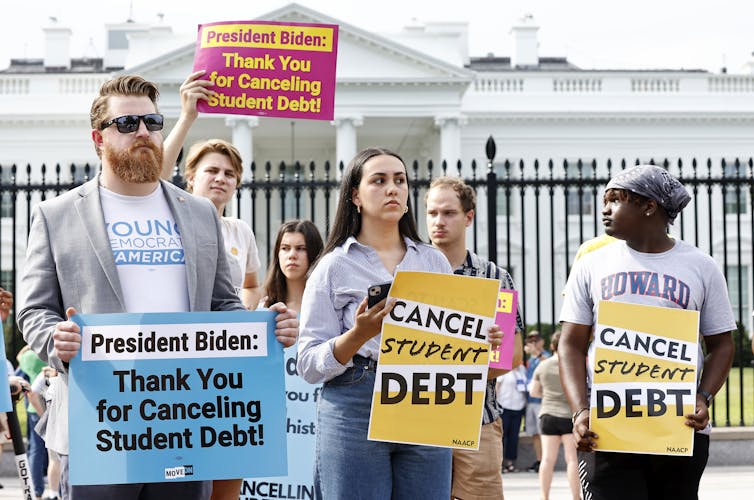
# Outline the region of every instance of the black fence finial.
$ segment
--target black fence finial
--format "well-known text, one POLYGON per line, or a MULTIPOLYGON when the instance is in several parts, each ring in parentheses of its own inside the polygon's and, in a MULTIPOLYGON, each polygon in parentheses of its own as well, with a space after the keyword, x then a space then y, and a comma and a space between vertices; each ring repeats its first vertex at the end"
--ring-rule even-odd
POLYGON ((486 154, 488 161, 488 167, 492 166, 496 153, 496 144, 491 134, 486 143, 485 148, 486 154))
POLYGON ((494 168, 494 160, 496 153, 496 144, 491 134, 485 144, 485 150, 488 162, 487 165, 487 177, 486 181, 488 204, 487 202, 488 240, 488 259, 497 262, 497 216, 496 212, 497 208, 497 180, 494 168))

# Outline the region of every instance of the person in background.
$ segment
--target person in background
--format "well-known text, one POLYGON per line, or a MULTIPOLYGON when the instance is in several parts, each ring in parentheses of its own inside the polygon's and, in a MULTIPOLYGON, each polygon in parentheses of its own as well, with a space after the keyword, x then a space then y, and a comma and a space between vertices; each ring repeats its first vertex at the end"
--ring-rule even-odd
MULTIPOLYGON (((34 406, 40 416, 40 420, 35 427, 43 432, 46 426, 46 414, 47 408, 52 396, 49 392, 50 384, 50 379, 56 377, 57 373, 52 367, 45 366, 31 384, 31 389, 28 395, 30 404, 34 406)), ((47 449, 47 473, 48 485, 43 494, 40 500, 55 500, 59 498, 60 478, 60 465, 58 455, 52 449, 47 449)), ((44 435, 40 434, 43 440, 44 435)))
MULTIPOLYGON (((239 152, 232 144, 220 139, 212 139, 192 144, 186 159, 184 175, 187 182, 187 191, 211 200, 221 218, 224 241, 230 264, 231 276, 235 288, 247 309, 254 310, 262 297, 259 275, 260 264, 256 242, 252 229, 246 222, 234 217, 223 217, 225 209, 242 181, 243 163, 239 152)), ((198 78, 205 72, 199 71, 189 75, 180 88, 181 106, 181 113, 177 122, 165 140, 161 175, 165 179, 169 179, 172 168, 176 162, 188 132, 198 116, 196 105, 198 100, 207 98, 212 92, 206 88, 212 83, 198 78)))
POLYGON ((4 288, 0 287, 0 322, 4 323, 9 316, 14 303, 13 294, 9 291, 5 290, 4 288))
POLYGON ((525 411, 527 398, 526 385, 526 370, 522 364, 507 373, 498 377, 496 389, 497 403, 501 410, 503 433, 503 453, 502 472, 508 473, 517 471, 515 464, 518 456, 518 447, 521 424, 525 411))
MULTIPOLYGON (((14 406, 22 394, 28 394, 31 389, 29 382, 24 377, 16 375, 12 363, 6 359, 6 367, 10 394, 12 403, 14 406)), ((9 428, 7 420, 7 414, 4 412, 0 412, 0 433, 1 437, 0 444, 10 441, 12 437, 9 432, 9 428)), ((0 451, 2 451, 2 446, 0 446, 0 451)))
MULTIPOLYGON (((9 317, 13 304, 13 294, 0 286, 0 323, 3 323, 9 317)), ((5 414, 0 412, 0 458, 2 454, 2 445, 6 442, 5 431, 7 429, 7 425, 5 421, 5 414)), ((6 359, 7 370, 9 376, 15 377, 13 364, 6 359)), ((0 484, 0 490, 4 487, 0 484)))
MULTIPOLYGON (((309 384, 296 374, 297 346, 291 346, 285 350, 286 374, 285 381, 286 393, 306 396, 286 400, 288 467, 287 477, 265 478, 254 478, 249 481, 252 492, 260 483, 273 481, 283 488, 292 486, 310 491, 316 491, 314 483, 316 402, 321 386, 309 384), (299 432, 300 427, 306 427, 307 432, 299 432)), ((310 267, 319 258, 324 245, 318 229, 310 220, 291 220, 282 224, 278 231, 273 252, 263 288, 265 295, 259 307, 267 307, 270 303, 283 302, 291 309, 300 310, 303 295, 310 267)))
POLYGON ((261 303, 266 307, 275 302, 283 302, 291 309, 300 311, 302 299, 310 267, 316 262, 322 252, 324 245, 318 229, 310 220, 291 220, 282 224, 278 231, 272 256, 263 288, 265 296, 261 303))
MULTIPOLYGON (((45 477, 48 464, 48 459, 46 447, 44 441, 35 429, 40 419, 41 414, 36 406, 32 403, 33 393, 26 393, 27 433, 27 453, 34 494, 37 498, 41 498, 45 489, 45 477)), ((32 384, 46 365, 32 349, 26 344, 17 355, 19 369, 32 384)))
POLYGON ((668 236, 668 226, 691 199, 683 185, 662 168, 652 165, 639 165, 616 174, 607 184, 602 213, 606 234, 620 240, 588 253, 578 260, 571 272, 566 285, 560 318, 562 331, 559 347, 561 382, 571 405, 574 439, 578 444, 580 477, 585 498, 597 500, 644 500, 666 498, 697 499, 700 480, 708 459, 710 426, 708 408, 715 394, 724 383, 731 367, 734 351, 731 333, 736 327, 725 280, 716 262, 694 246, 668 236), (600 299, 643 305, 699 311, 699 330, 708 354, 704 356, 699 342, 698 379, 694 413, 685 415, 684 425, 696 430, 692 457, 605 452, 592 453, 599 443, 599 437, 590 428, 590 411, 587 393, 591 370, 586 363, 590 336, 597 317, 600 299), (625 293, 611 296, 603 294, 603 283, 612 275, 635 271, 662 276, 665 283, 684 283, 689 293, 681 303, 673 294, 651 293, 640 287, 626 287, 625 293))
POLYGON ((248 309, 252 310, 256 308, 262 295, 259 277, 260 262, 255 237, 251 228, 245 221, 234 217, 223 217, 225 207, 235 193, 242 177, 242 161, 239 153, 233 145, 221 139, 212 139, 207 141, 196 143, 189 150, 186 161, 185 174, 188 191, 198 196, 209 198, 213 203, 221 219, 223 237, 230 266, 231 278, 235 289, 248 309))
MULTIPOLYGON (((471 226, 475 214, 476 200, 474 190, 459 178, 444 176, 434 179, 425 197, 426 209, 426 222, 431 242, 447 257, 455 274, 496 279, 500 280, 502 288, 513 290, 515 285, 509 273, 495 264, 470 251, 466 246, 466 229, 471 226)), ((503 498, 503 487, 500 469, 503 458, 503 429, 496 402, 495 386, 497 377, 504 374, 507 370, 489 368, 480 439, 479 450, 453 449, 452 496, 458 499, 494 500, 503 498)), ((520 365, 522 356, 521 343, 517 336, 513 366, 520 365)), ((517 314, 516 333, 521 333, 524 329, 520 314, 517 314)))
POLYGON ((531 395, 541 398, 540 423, 542 450, 542 459, 539 470, 541 500, 549 500, 553 474, 560 444, 562 443, 567 467, 567 476, 573 500, 580 500, 580 495, 576 448, 573 437, 570 407, 560 382, 558 351, 560 332, 556 331, 551 338, 550 347, 553 355, 540 363, 534 371, 531 389, 531 395))
POLYGON ((573 261, 574 266, 579 259, 585 255, 602 247, 618 241, 616 238, 606 234, 602 234, 583 242, 579 247, 573 261))
MULTIPOLYGON (((438 250, 420 241, 410 207, 408 178, 404 161, 395 153, 383 148, 367 148, 358 153, 351 161, 342 178, 335 221, 322 256, 309 277, 302 300, 301 333, 298 345, 298 372, 309 383, 325 382, 318 403, 315 487, 317 498, 331 500, 359 499, 364 500, 434 500, 450 498, 452 450, 446 448, 371 441, 367 437, 380 340, 382 321, 394 306, 394 300, 385 299, 367 309, 367 290, 370 285, 391 281, 398 270, 451 273, 452 269, 444 255, 438 250)), ((489 334, 493 346, 499 344, 500 330, 493 326, 489 334)))
POLYGON ((527 403, 525 415, 525 431, 531 436, 536 458, 536 461, 527 469, 531 472, 538 472, 542 457, 542 449, 539 424, 539 414, 541 406, 541 398, 532 396, 530 391, 534 372, 541 361, 550 357, 551 353, 544 349, 544 340, 537 330, 532 330, 527 334, 524 346, 524 350, 528 356, 526 372, 527 378, 527 389, 529 393, 527 397, 527 403))

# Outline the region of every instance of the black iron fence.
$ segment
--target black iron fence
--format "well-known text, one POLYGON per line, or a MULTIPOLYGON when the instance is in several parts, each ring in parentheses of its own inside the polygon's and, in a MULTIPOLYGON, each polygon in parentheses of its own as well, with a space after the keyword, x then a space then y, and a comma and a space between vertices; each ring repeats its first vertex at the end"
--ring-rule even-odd
MULTIPOLYGON (((557 321, 561 292, 579 244, 601 234, 601 193, 613 172, 638 163, 654 163, 664 167, 686 185, 693 199, 671 228, 672 235, 694 244, 714 257, 727 277, 730 297, 739 326, 735 333, 736 357, 729 380, 712 409, 716 425, 754 425, 754 366, 749 334, 752 324, 754 245, 754 162, 752 158, 596 159, 496 159, 495 142, 490 138, 486 146, 486 160, 461 164, 409 161, 410 196, 420 233, 427 236, 423 214, 425 192, 432 179, 440 175, 462 176, 478 192, 477 214, 468 239, 471 247, 509 270, 516 281, 522 298, 522 313, 529 328, 537 328, 548 336, 557 321)), ((312 219, 326 237, 332 224, 343 165, 265 162, 251 164, 227 215, 239 217, 250 223, 256 236, 263 265, 267 262, 279 223, 292 218, 312 219)), ((31 208, 37 203, 76 186, 96 175, 96 165, 58 165, 51 167, 44 165, 0 165, 0 239, 2 243, 0 284, 16 291, 23 262, 31 208)), ((11 318, 5 326, 8 355, 12 358, 23 343, 11 318)), ((182 186, 183 179, 177 171, 172 182, 182 186)))

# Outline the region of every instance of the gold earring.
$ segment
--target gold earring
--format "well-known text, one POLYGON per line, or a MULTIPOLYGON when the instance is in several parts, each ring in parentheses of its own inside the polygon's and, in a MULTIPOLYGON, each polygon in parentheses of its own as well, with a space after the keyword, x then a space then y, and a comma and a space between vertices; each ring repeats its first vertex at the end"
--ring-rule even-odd
POLYGON ((404 209, 404 214, 408 213, 408 207, 407 205, 404 209))

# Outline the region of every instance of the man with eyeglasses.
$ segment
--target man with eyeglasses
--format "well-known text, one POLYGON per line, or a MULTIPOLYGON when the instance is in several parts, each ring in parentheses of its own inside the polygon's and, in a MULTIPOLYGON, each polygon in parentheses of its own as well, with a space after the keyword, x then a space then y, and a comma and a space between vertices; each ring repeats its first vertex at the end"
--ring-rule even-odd
MULTIPOLYGON (((209 200, 195 197, 160 179, 163 149, 163 118, 157 111, 157 86, 137 76, 125 75, 104 83, 93 103, 90 115, 94 147, 102 162, 101 172, 95 179, 54 199, 40 203, 33 210, 22 287, 23 292, 18 320, 25 339, 40 356, 61 373, 59 410, 48 417, 47 446, 61 455, 63 498, 90 499, 206 499, 211 495, 211 482, 205 481, 68 487, 67 467, 68 463, 67 380, 68 364, 81 347, 80 328, 69 319, 74 313, 129 313, 245 310, 232 286, 217 213, 209 200)), ((278 311, 276 334, 289 335, 298 325, 295 311, 278 311)))

